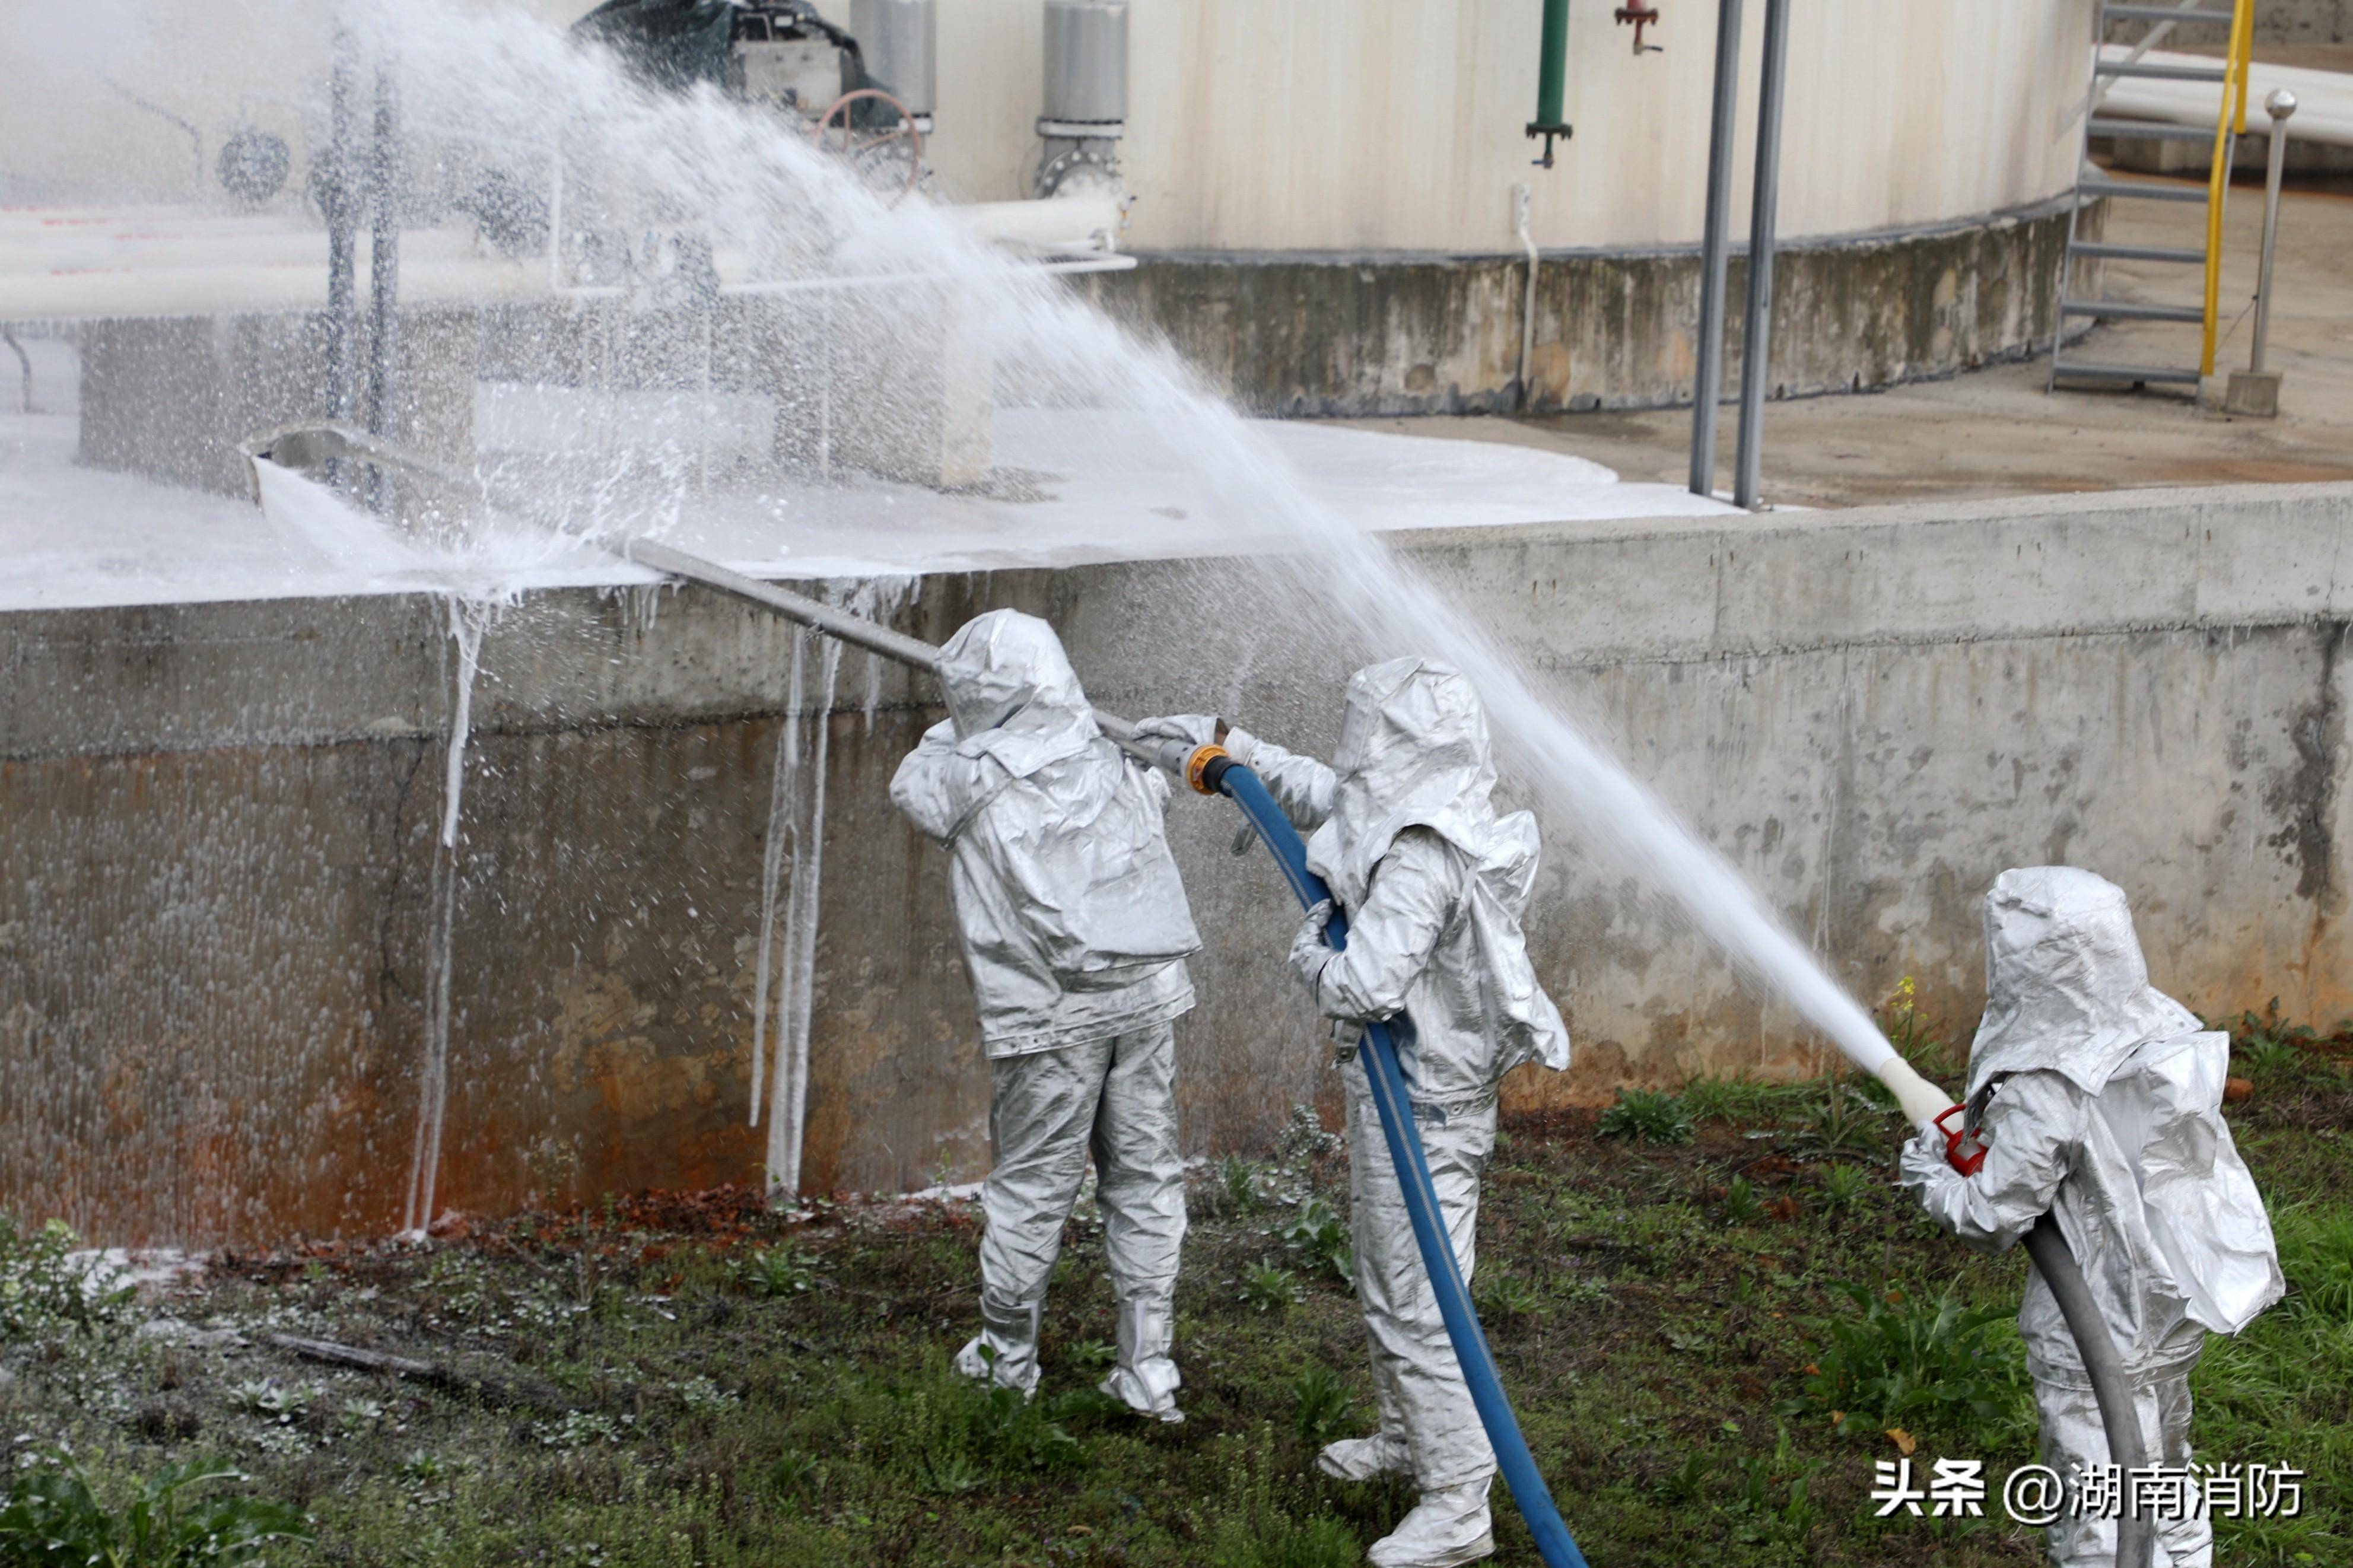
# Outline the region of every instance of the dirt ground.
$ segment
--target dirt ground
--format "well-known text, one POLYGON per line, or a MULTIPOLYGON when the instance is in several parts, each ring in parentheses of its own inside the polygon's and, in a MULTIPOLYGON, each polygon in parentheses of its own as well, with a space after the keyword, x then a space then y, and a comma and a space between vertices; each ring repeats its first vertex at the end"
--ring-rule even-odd
MULTIPOLYGON (((2180 391, 2046 390, 2047 355, 1882 392, 1768 403, 1764 420, 1763 493, 1767 502, 1820 507, 2066 491, 2253 481, 2302 482, 2353 479, 2353 181, 2305 181, 2284 196, 2268 367, 2284 371, 2281 417, 2267 421, 2225 416, 2195 406, 2180 391)), ((1611 466, 1626 479, 1683 483, 1688 479, 1689 406, 1649 412, 1564 415, 1523 420, 1485 417, 1356 420, 1358 427, 1548 447, 1611 466)), ((2262 185, 2239 183, 2226 204, 2223 334, 2217 370, 2246 364, 2260 237, 2262 185)), ((2114 322, 2098 327, 2076 355, 2108 362, 2196 364, 2200 329, 2172 322, 2114 322)), ((2116 202, 2107 236, 2117 242, 2180 247, 2202 244, 2203 207, 2182 202, 2116 202)), ((2109 293, 2124 298, 2195 304, 2202 286, 2197 268, 2113 262, 2109 293)), ((1727 405, 1718 443, 1718 488, 1730 489, 1734 437, 1727 405)))
MULTIPOLYGON (((1098 1220, 1083 1199, 1055 1279, 1035 1405, 960 1383, 945 1362, 974 1320, 976 1209, 970 1202, 823 1203, 782 1212, 741 1191, 611 1198, 586 1211, 451 1227, 427 1242, 322 1245, 212 1260, 205 1272, 126 1301, 57 1289, 55 1247, 0 1226, 0 1422, 16 1468, 0 1508, 0 1564, 80 1563, 11 1534, 11 1507, 48 1507, 49 1531, 79 1541, 121 1526, 142 1480, 205 1458, 226 1462, 206 1496, 242 1500, 206 1540, 292 1527, 310 1538, 256 1544, 270 1563, 815 1566, 889 1563, 1343 1568, 1411 1505, 1406 1484, 1341 1485, 1314 1471, 1317 1447, 1372 1425, 1361 1331, 1345 1281, 1345 1159, 1307 1113, 1274 1161, 1200 1171, 1179 1297, 1184 1425, 1141 1422, 1093 1394, 1114 1331, 1098 1220)), ((1846 1083, 1764 1086, 1717 1079, 1668 1097, 1507 1126, 1487 1179, 1475 1295, 1525 1430, 1569 1524, 1596 1564, 2029 1566, 2041 1542, 2000 1506, 2006 1473, 2032 1458, 2032 1416, 2011 1316, 2023 1275, 2018 1255, 1989 1260, 1943 1243, 1889 1178, 1896 1118, 1846 1083), (1988 1518, 1875 1518, 1875 1462, 1983 1459, 1988 1518)), ((2232 1120, 2272 1206, 2292 1294, 2237 1340, 2211 1346, 2195 1380, 2200 1458, 2291 1464, 2307 1472, 2300 1517, 2223 1522, 2221 1563, 2283 1566, 2353 1562, 2353 1041, 2307 1041, 2264 1021, 2242 1021, 2233 1068, 2254 1086, 2232 1120)), ((1499 1564, 1538 1561, 1498 1489, 1499 1564)), ((1887 1021, 1932 1070, 1953 1070, 1898 1017, 1887 1021)), ((142 1564, 255 1560, 234 1553, 139 1556, 142 1564)))

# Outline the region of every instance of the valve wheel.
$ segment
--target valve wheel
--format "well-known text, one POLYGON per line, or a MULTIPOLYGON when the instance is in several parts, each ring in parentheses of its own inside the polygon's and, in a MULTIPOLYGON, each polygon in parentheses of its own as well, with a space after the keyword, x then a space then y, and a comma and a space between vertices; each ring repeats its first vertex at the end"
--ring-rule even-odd
POLYGON ((843 94, 818 117, 812 132, 813 144, 835 153, 853 167, 863 170, 879 164, 878 150, 894 149, 897 143, 905 142, 908 168, 906 182, 895 196, 901 197, 915 189, 922 175, 922 134, 902 101, 882 89, 868 88, 843 94), (897 123, 883 131, 863 134, 851 122, 851 107, 862 100, 875 100, 889 107, 897 116, 897 123))

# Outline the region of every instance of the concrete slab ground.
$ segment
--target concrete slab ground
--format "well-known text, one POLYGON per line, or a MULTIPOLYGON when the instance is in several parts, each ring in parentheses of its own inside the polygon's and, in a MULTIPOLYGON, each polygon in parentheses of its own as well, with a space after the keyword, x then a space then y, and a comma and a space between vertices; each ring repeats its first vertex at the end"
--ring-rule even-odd
MULTIPOLYGON (((2353 180, 2291 187, 2284 200, 2268 361, 2285 374, 2278 420, 2232 418, 2199 408, 2179 394, 2082 390, 2046 395, 2047 359, 2001 365, 1884 392, 1768 404, 1765 419, 1765 495, 1770 502, 1814 507, 2247 481, 2317 481, 2353 479, 2353 180)), ((1463 417, 1350 421, 1366 428, 1550 447, 1609 466, 1629 481, 1681 482, 1688 474, 1689 406, 1646 412, 1564 415, 1528 419, 1463 417)), ((2222 286, 2225 333, 2217 370, 2245 365, 2260 235, 2262 186, 2240 182, 2230 194, 2222 286)), ((2130 322, 2096 328, 2085 358, 2194 364, 2198 331, 2181 324, 2130 322)), ((2198 245, 2203 208, 2184 203, 2115 203, 2107 237, 2128 244, 2198 245)), ((2112 263, 2111 295, 2194 303, 2200 288, 2195 268, 2112 263)), ((1728 405, 1715 482, 1729 488, 1733 448, 1728 405)))

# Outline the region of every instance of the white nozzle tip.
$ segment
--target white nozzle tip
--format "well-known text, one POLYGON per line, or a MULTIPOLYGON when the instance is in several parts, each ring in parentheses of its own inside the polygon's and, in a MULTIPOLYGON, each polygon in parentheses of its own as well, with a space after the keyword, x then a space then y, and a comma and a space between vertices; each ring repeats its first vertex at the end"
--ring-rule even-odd
POLYGON ((1908 1122, 1915 1124, 1931 1121, 1950 1108, 1954 1100, 1941 1089, 1920 1076, 1902 1057, 1893 1055, 1876 1069, 1876 1075, 1895 1097, 1908 1122))

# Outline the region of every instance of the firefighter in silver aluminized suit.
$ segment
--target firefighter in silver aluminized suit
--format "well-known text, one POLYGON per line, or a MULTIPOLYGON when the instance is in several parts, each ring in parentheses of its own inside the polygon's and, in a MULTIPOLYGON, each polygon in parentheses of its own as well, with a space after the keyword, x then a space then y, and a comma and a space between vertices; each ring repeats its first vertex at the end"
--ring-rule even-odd
MULTIPOLYGON (((2151 985, 2123 891, 2089 871, 2048 866, 2004 871, 1985 899, 1988 1005, 1971 1049, 1968 1091, 1988 1149, 1983 1165, 1965 1178, 1947 1162, 1944 1136, 1928 1125, 1903 1153, 1903 1178, 1933 1218, 1966 1243, 1992 1252, 2008 1248, 2048 1210, 2080 1265, 2135 1385, 2137 1413, 2151 1461, 2178 1467, 2189 1461, 2190 1373, 2209 1331, 2236 1332, 2284 1291, 2267 1214, 2221 1113, 2229 1041, 2151 985)), ((2031 1273, 2018 1321, 2040 1408, 2042 1459, 2070 1480, 2070 1508, 2048 1531, 2051 1560, 2070 1568, 2109 1564, 2116 1548, 2114 1519, 2073 1516, 2073 1471, 2110 1462, 2104 1428, 2081 1356, 2046 1284, 2031 1273)), ((2158 1522, 2159 1567, 2202 1568, 2211 1561, 2211 1524, 2203 1515, 2158 1522)))
POLYGON ((1323 937, 1329 907, 1319 908, 1298 931, 1291 959, 1324 1016, 1335 1020, 1346 1087, 1356 1280, 1368 1334, 1380 1425, 1377 1436, 1332 1443, 1318 1460, 1324 1472, 1346 1480, 1409 1474, 1421 1492, 1419 1505, 1368 1555, 1381 1568, 1443 1568, 1493 1553, 1488 1493, 1496 1465, 1422 1265, 1354 1040, 1366 1020, 1390 1020, 1433 1184, 1464 1281, 1471 1279, 1481 1176, 1493 1143, 1499 1081, 1522 1063, 1567 1068, 1568 1031, 1532 970, 1520 924, 1535 879, 1539 843, 1530 814, 1498 817, 1491 797, 1495 780, 1484 714, 1468 681, 1451 667, 1409 658, 1360 669, 1349 681, 1336 755, 1330 767, 1200 715, 1145 721, 1137 733, 1220 744, 1258 775, 1307 839, 1307 864, 1326 881, 1350 920, 1346 952, 1334 952, 1323 937))
POLYGON ((983 1189, 982 1331, 956 1358, 963 1373, 1034 1393, 1042 1300, 1091 1153, 1118 1310, 1118 1363, 1103 1386, 1139 1412, 1176 1422, 1173 1294, 1187 1216, 1174 1093, 1174 1021, 1195 1003, 1184 958, 1201 945, 1165 835, 1166 778, 1132 763, 1103 734, 1053 629, 1039 618, 1002 609, 970 621, 945 644, 939 668, 951 719, 929 730, 895 774, 891 797, 915 826, 950 849, 952 897, 993 1079, 990 1122, 995 1163, 983 1189))

